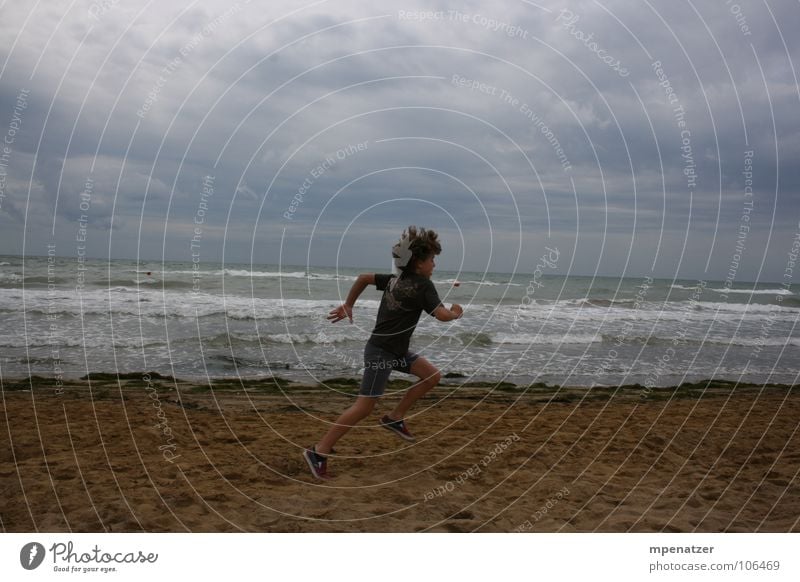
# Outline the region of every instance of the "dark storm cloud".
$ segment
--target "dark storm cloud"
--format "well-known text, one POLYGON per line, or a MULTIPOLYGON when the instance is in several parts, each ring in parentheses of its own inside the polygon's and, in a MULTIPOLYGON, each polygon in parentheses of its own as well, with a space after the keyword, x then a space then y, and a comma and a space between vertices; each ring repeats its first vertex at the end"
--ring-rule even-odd
MULTIPOLYGON (((495 244, 490 270, 510 270, 522 245, 521 269, 547 241, 573 250, 577 272, 621 272, 621 259, 635 241, 631 264, 646 271, 659 252, 657 275, 672 275, 684 238, 693 242, 681 276, 725 275, 746 202, 745 163, 752 163, 753 208, 748 252, 761 260, 771 228, 770 249, 790 239, 800 217, 798 94, 796 78, 798 6, 752 2, 696 4, 686 2, 466 3, 456 10, 439 2, 368 6, 356 2, 296 3, 201 2, 164 5, 86 1, 75 6, 6 6, 1 23, 0 130, 10 122, 20 88, 30 89, 29 105, 11 150, 1 219, 3 248, 20 251, 24 235, 70 242, 81 213, 79 201, 89 178, 93 186, 90 222, 96 230, 94 253, 186 258, 205 176, 213 176, 215 189, 203 221, 205 257, 235 260, 277 260, 279 239, 291 240, 283 260, 305 262, 313 223, 317 223, 311 262, 331 265, 346 227, 348 247, 361 253, 343 263, 383 265, 390 240, 408 223, 435 224, 459 246, 462 228, 467 246, 449 256, 466 256, 466 268, 483 268, 490 228, 495 244), (19 223, 27 215, 27 235, 19 223)), ((768 276, 780 277, 785 259, 778 248, 767 260, 768 276)), ((740 277, 757 273, 756 263, 743 265, 740 277)))

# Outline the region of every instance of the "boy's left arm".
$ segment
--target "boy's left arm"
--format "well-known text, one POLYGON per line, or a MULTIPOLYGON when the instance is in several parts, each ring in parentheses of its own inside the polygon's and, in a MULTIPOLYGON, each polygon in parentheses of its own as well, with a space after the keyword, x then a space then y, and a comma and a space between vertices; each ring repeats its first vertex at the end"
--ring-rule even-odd
POLYGON ((361 273, 352 286, 349 292, 345 303, 330 312, 328 318, 333 324, 347 317, 352 324, 352 309, 356 301, 365 288, 371 284, 375 284, 375 275, 372 273, 361 273))

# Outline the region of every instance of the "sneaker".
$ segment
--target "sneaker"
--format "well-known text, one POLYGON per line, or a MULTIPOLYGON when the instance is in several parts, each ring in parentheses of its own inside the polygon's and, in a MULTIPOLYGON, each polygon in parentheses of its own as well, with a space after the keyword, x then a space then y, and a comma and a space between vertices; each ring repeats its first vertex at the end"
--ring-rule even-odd
POLYGON ((304 451, 303 455, 314 477, 320 480, 328 480, 332 478, 327 472, 327 457, 317 454, 313 446, 305 450, 304 451))
POLYGON ((397 435, 405 440, 414 442, 416 440, 414 436, 407 428, 403 420, 392 420, 385 414, 380 421, 381 426, 397 434, 397 435))

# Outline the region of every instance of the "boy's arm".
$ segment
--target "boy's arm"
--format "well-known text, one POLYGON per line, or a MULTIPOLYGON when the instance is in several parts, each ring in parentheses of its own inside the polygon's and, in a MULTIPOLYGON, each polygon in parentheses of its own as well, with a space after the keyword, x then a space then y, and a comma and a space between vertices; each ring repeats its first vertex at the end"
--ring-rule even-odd
POLYGON ((360 295, 368 285, 375 284, 375 275, 372 273, 361 273, 353 284, 349 292, 345 303, 341 305, 337 308, 329 312, 328 319, 335 323, 347 317, 352 324, 352 308, 360 295))
POLYGON ((444 305, 440 305, 433 311, 432 315, 438 320, 444 322, 452 321, 461 317, 463 313, 461 306, 457 304, 453 304, 449 310, 444 305))

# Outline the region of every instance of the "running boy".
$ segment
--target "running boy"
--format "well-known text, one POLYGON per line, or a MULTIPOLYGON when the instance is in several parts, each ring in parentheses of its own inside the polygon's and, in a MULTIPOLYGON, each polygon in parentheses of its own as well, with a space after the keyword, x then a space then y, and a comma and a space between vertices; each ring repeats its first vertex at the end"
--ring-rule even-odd
POLYGON ((435 231, 409 226, 392 250, 395 265, 400 271, 399 276, 387 274, 360 274, 351 289, 345 303, 330 312, 328 319, 335 323, 347 317, 352 324, 352 309, 357 299, 367 286, 373 284, 383 293, 374 329, 364 351, 364 373, 360 390, 355 403, 342 414, 318 443, 304 451, 304 457, 315 478, 328 480, 327 457, 336 442, 354 426, 371 413, 377 400, 383 393, 391 371, 395 370, 417 376, 420 380, 410 387, 393 411, 383 417, 380 422, 382 426, 408 441, 416 440, 402 420, 413 403, 437 385, 441 377, 440 371, 425 358, 409 351, 410 340, 423 310, 443 322, 459 319, 463 313, 461 306, 454 303, 449 310, 442 303, 430 278, 435 267, 434 256, 441 254, 441 246, 435 231))

